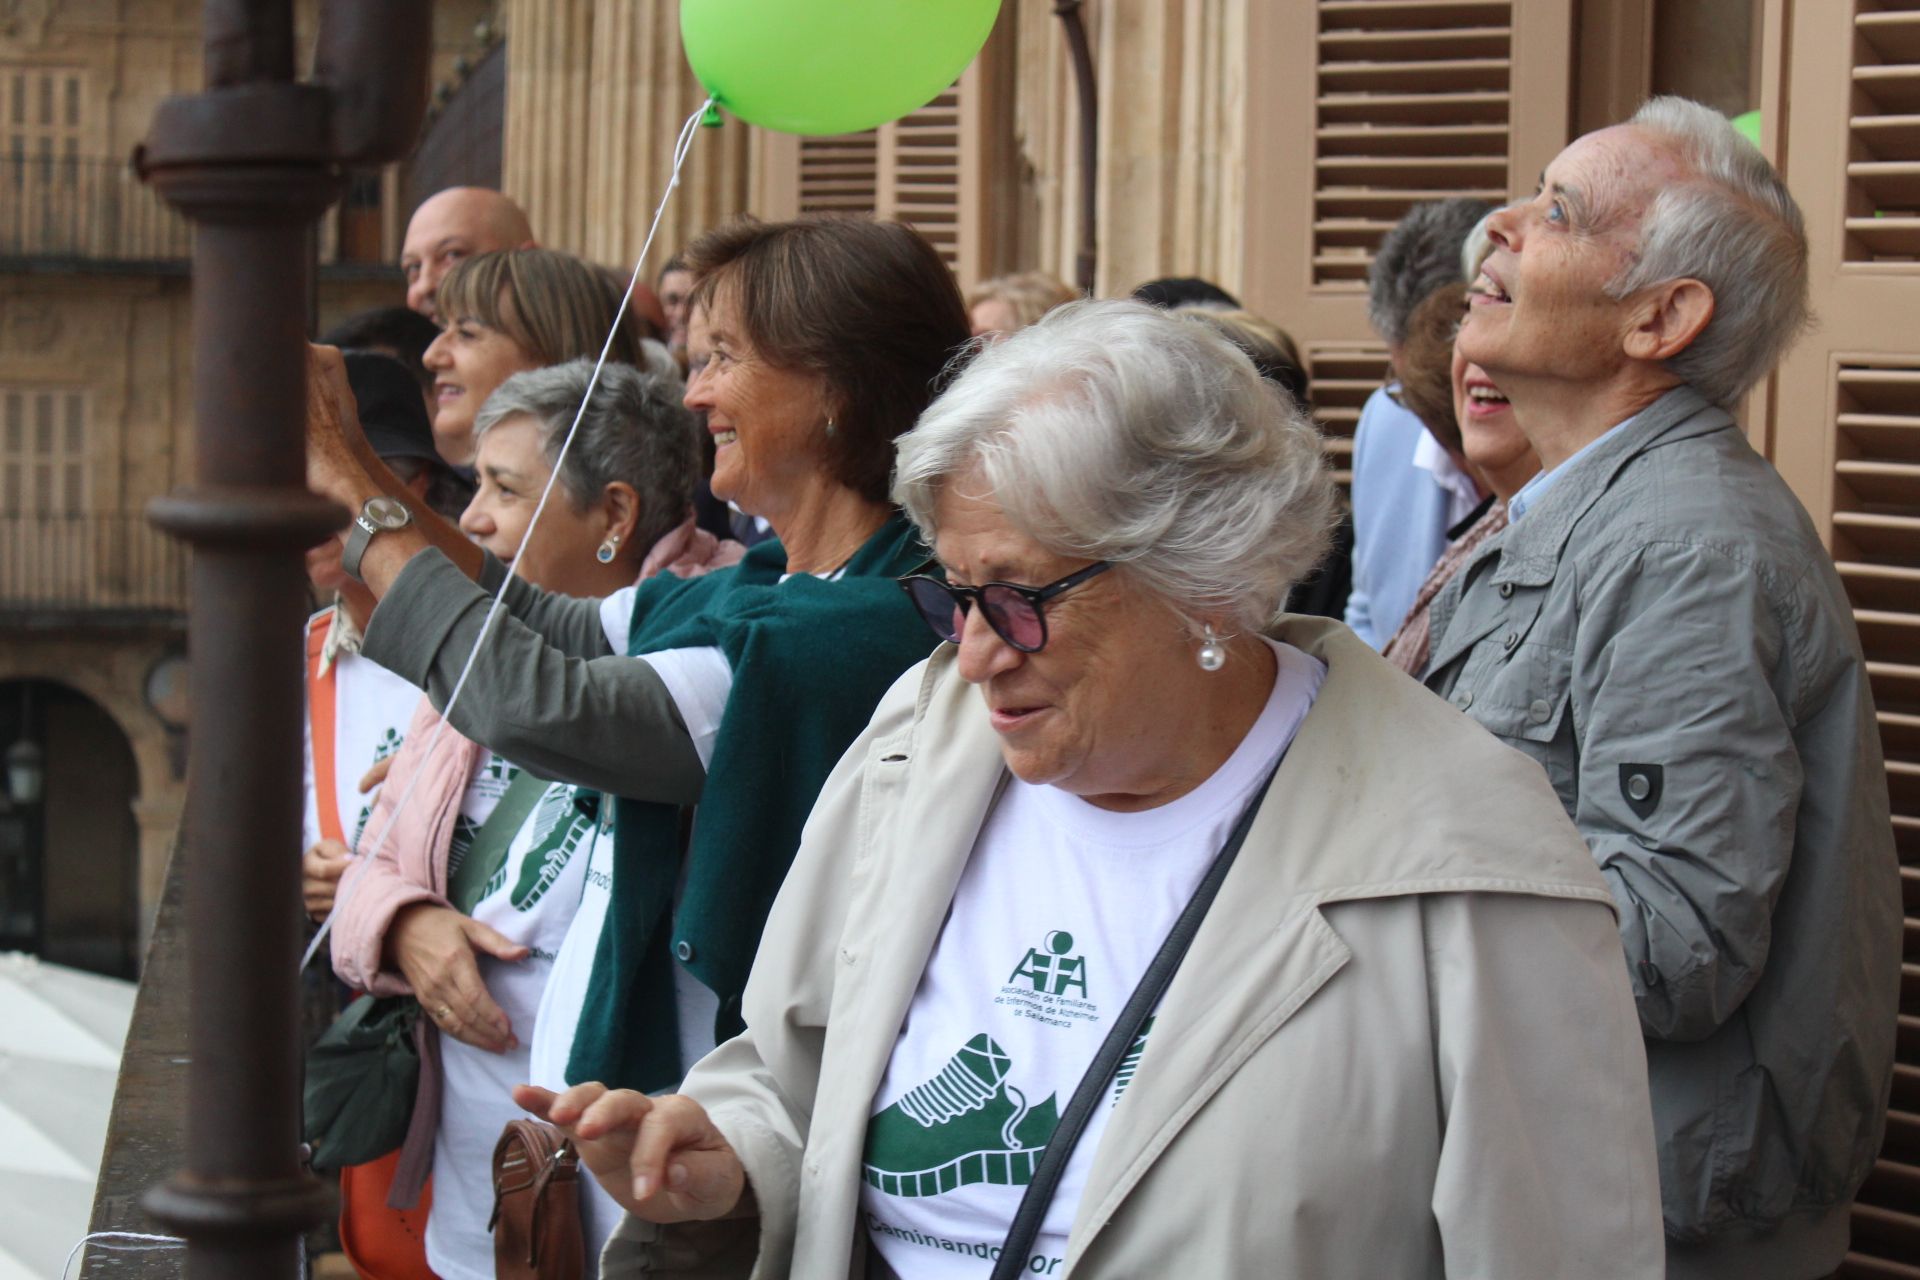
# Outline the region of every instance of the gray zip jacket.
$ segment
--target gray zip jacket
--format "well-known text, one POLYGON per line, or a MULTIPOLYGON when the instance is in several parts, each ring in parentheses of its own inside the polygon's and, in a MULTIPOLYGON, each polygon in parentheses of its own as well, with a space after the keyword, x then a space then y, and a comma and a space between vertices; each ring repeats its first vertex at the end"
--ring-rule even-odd
POLYGON ((1681 386, 1573 463, 1524 516, 1481 548, 1433 603, 1430 687, 1541 764, 1594 855, 1618 904, 1621 934, 1647 1047, 1672 1274, 1811 1275, 1838 1267, 1846 1242, 1846 1209, 1878 1151, 1891 1081, 1901 956, 1901 895, 1874 703, 1844 588, 1804 509, 1724 411, 1681 386))

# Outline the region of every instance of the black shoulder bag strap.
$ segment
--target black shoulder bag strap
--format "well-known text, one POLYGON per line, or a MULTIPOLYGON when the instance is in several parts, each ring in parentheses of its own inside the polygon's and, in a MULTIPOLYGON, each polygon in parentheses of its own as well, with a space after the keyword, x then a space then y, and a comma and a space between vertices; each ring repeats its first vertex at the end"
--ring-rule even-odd
POLYGON ((1007 1280, 1025 1274, 1030 1253, 1067 1164, 1087 1124, 1142 1027, 1162 998, 1230 869, 1278 769, 1278 762, 1247 804, 1213 862, 1116 1019, 1060 1117, 1019 1204, 990 1280, 1007 1280))

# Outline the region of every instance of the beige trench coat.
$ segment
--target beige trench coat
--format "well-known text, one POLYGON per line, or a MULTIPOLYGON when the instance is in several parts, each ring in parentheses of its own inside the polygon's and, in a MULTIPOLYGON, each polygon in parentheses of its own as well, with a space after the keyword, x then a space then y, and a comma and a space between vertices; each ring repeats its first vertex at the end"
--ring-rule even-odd
MULTIPOLYGON (((1480 1280, 1623 1280, 1662 1274, 1663 1239, 1643 1048, 1607 889, 1541 771, 1387 664, 1339 623, 1288 618, 1274 634, 1329 663, 1329 674, 1214 905, 1160 1008, 1154 1036, 1101 1141, 1073 1227, 1062 1277, 1476 1278, 1480 1280)), ((659 1229, 628 1219, 607 1246, 602 1275, 862 1277, 870 1273, 859 1206, 863 1138, 879 1080, 1004 767, 981 702, 945 649, 897 683, 826 785, 763 938, 744 1002, 749 1031, 707 1056, 685 1081, 739 1153, 757 1195, 760 1219, 659 1229)))

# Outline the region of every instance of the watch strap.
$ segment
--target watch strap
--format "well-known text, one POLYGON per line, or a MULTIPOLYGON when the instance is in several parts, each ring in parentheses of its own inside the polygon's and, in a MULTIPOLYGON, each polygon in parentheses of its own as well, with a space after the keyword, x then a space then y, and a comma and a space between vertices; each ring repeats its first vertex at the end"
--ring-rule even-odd
POLYGON ((377 531, 363 515, 356 514, 350 524, 342 559, 342 570, 355 581, 364 583, 360 570, 360 564, 373 535, 377 531))

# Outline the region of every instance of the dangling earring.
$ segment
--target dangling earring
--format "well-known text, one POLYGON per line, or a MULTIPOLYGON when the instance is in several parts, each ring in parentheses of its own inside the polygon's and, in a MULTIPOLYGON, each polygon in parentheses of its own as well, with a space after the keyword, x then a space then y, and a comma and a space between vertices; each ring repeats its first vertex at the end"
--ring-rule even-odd
POLYGON ((617 551, 619 540, 618 535, 610 535, 598 547, 595 554, 596 560, 602 564, 610 564, 614 559, 617 551))
POLYGON ((835 437, 837 433, 834 421, 830 418, 827 418, 825 426, 825 433, 827 437, 831 438, 835 437))
POLYGON ((1204 642, 1197 652, 1197 661, 1200 668, 1208 672, 1217 672, 1226 664, 1226 649, 1210 623, 1204 626, 1204 642))

